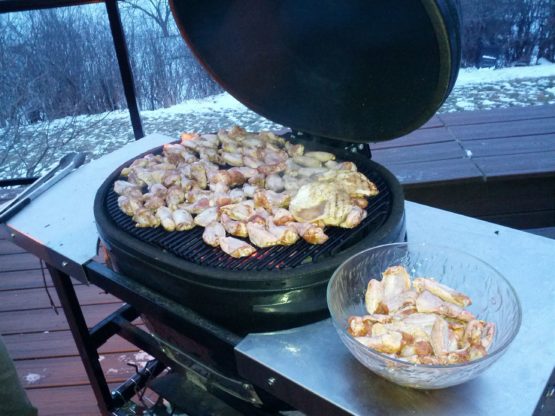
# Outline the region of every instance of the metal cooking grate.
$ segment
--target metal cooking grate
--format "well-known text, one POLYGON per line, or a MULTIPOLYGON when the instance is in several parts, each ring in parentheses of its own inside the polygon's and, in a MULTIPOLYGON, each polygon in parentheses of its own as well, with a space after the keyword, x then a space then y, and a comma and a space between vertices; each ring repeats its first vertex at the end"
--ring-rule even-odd
POLYGON ((306 263, 318 262, 321 258, 331 256, 343 249, 347 248, 384 224, 391 211, 391 193, 383 178, 376 172, 366 167, 359 166, 359 171, 365 175, 376 184, 380 193, 375 197, 370 199, 367 209, 368 215, 359 226, 354 229, 345 229, 334 227, 326 229, 329 239, 322 245, 311 245, 302 240, 291 246, 276 246, 262 249, 258 248, 255 254, 248 257, 237 259, 225 254, 221 249, 212 247, 204 243, 202 239, 203 228, 196 227, 188 231, 176 232, 168 232, 161 228, 137 228, 131 218, 122 212, 117 205, 118 196, 111 188, 106 197, 106 205, 108 213, 115 225, 129 234, 142 241, 164 250, 190 262, 200 265, 236 271, 256 271, 293 268, 306 263))

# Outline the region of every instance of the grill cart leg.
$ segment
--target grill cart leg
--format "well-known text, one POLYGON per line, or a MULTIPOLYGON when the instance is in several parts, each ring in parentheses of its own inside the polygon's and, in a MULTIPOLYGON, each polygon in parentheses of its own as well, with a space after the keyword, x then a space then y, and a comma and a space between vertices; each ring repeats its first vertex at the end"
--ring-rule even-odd
POLYGON ((99 358, 96 347, 92 341, 80 306, 72 283, 68 275, 49 265, 47 266, 50 273, 78 350, 95 395, 100 410, 103 415, 109 415, 110 411, 113 407, 113 400, 102 369, 98 360, 99 358))

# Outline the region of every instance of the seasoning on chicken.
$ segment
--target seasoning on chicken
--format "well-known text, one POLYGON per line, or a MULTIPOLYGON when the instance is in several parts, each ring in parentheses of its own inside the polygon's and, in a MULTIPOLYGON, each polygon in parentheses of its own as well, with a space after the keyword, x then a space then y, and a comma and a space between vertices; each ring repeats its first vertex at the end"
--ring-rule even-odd
POLYGON ((250 241, 256 246, 262 248, 273 246, 279 244, 279 237, 275 235, 270 232, 262 225, 257 223, 249 222, 247 225, 248 236, 250 241))
POLYGON ((117 201, 119 207, 123 212, 129 216, 134 216, 136 211, 143 207, 142 201, 140 199, 129 196, 123 195, 119 196, 117 201))
POLYGON ((299 236, 295 229, 291 226, 279 226, 272 223, 270 220, 267 225, 268 231, 275 236, 278 240, 278 245, 291 245, 295 243, 299 240, 299 236))
POLYGON ((288 223, 295 228, 297 232, 304 240, 310 244, 322 244, 326 242, 329 238, 329 236, 325 234, 324 230, 322 228, 310 223, 305 223, 292 222, 288 223))
POLYGON ((486 355, 493 342, 495 333, 495 324, 476 319, 473 314, 461 308, 461 303, 470 304, 469 297, 431 279, 425 278, 416 278, 412 281, 406 269, 401 266, 393 266, 384 271, 381 280, 373 279, 369 281, 365 295, 365 306, 369 315, 348 317, 347 330, 358 341, 368 347, 414 364, 433 365, 459 364, 478 359, 486 355), (443 297, 437 296, 427 289, 432 287, 437 294, 442 293, 443 297))
POLYGON ((224 227, 218 221, 214 221, 208 224, 207 224, 204 230, 202 235, 203 241, 207 244, 211 246, 216 247, 220 245, 220 239, 225 237, 226 233, 224 227))
POLYGON ((241 237, 247 237, 248 235, 247 228, 247 224, 242 221, 237 221, 230 218, 227 214, 223 213, 221 216, 220 221, 223 226, 228 233, 234 236, 241 237))
POLYGON ((118 180, 114 182, 114 192, 115 192, 119 195, 128 195, 136 191, 140 191, 140 186, 137 185, 126 181, 120 180, 118 180))
POLYGON ((281 192, 285 189, 284 184, 283 178, 280 175, 276 174, 271 174, 266 177, 265 185, 266 189, 276 192, 281 192))
POLYGON ((194 218, 194 223, 202 227, 205 227, 212 222, 218 220, 219 216, 218 212, 218 208, 214 207, 211 207, 206 209, 199 214, 194 218))
POLYGON ((320 223, 326 225, 338 226, 344 221, 347 215, 351 210, 352 204, 348 194, 342 188, 340 184, 325 182, 316 182, 302 186, 290 203, 289 210, 298 222, 305 222, 320 223))
POLYGON ((156 227, 160 225, 160 220, 156 217, 152 211, 146 208, 141 208, 134 212, 133 220, 136 224, 136 226, 141 228, 144 227, 156 227))
MULTIPOLYGON (((351 162, 336 161, 332 153, 312 150, 305 152, 304 144, 294 144, 270 132, 250 133, 237 126, 227 130, 219 130, 217 134, 182 133, 181 143, 164 144, 162 154, 148 154, 133 161, 129 167, 123 168, 121 173, 127 180, 114 181, 114 191, 119 195, 118 204, 121 210, 132 217, 138 227, 156 227, 160 225, 166 230, 185 231, 197 225, 205 227, 216 221, 230 234, 250 238, 253 243, 262 247, 292 244, 301 238, 312 244, 321 244, 328 240, 323 227, 327 225, 348 228, 356 227, 365 217, 366 198, 374 192, 372 183, 363 175, 356 172, 356 166, 351 162), (148 192, 143 195, 144 186, 148 186, 148 192)), ((227 240, 228 249, 235 253, 247 253, 254 249, 249 245, 227 240)), ((399 306, 397 313, 409 313, 411 305, 403 298, 389 300, 390 306, 399 306)))
POLYGON ((457 305, 463 307, 469 306, 472 303, 469 297, 446 286, 438 282, 433 279, 423 278, 416 278, 413 282, 415 289, 419 292, 426 290, 435 295, 439 297, 443 300, 457 305))
POLYGON ((220 246, 223 251, 232 257, 237 258, 245 257, 253 254, 256 250, 253 246, 241 240, 231 237, 220 237, 219 242, 220 246))
POLYGON ((162 226, 166 231, 173 231, 176 229, 176 225, 174 220, 173 219, 172 212, 168 207, 162 206, 156 210, 156 217, 159 219, 162 226))
POLYGON ((254 213, 254 204, 252 200, 244 201, 238 203, 220 207, 220 212, 229 216, 232 220, 243 221, 248 220, 254 213))
POLYGON ((304 154, 306 157, 310 157, 315 159, 323 163, 326 162, 335 160, 337 158, 332 153, 321 151, 309 151, 311 152, 307 152, 304 154))
POLYGON ((178 231, 185 231, 194 228, 195 224, 193 218, 191 214, 185 210, 181 209, 177 209, 172 212, 172 218, 175 224, 175 229, 178 231))
POLYGON ((283 208, 277 208, 277 209, 273 211, 273 213, 272 220, 275 225, 284 225, 290 222, 294 221, 294 219, 292 215, 287 209, 283 208))

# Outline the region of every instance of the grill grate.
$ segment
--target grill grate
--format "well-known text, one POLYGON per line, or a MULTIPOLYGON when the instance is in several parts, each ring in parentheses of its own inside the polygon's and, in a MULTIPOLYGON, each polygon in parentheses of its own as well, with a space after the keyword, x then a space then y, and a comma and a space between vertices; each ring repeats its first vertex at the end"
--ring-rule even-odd
POLYGON ((131 218, 122 212, 117 205, 118 196, 111 188, 106 197, 106 207, 109 215, 117 227, 138 239, 175 255, 187 261, 200 265, 228 270, 243 271, 256 271, 294 268, 306 263, 314 263, 325 257, 331 256, 359 241, 371 231, 376 229, 383 225, 391 211, 392 197, 389 189, 384 179, 376 172, 364 166, 359 166, 359 171, 365 175, 376 184, 380 193, 375 197, 370 199, 367 209, 367 216, 356 229, 344 229, 336 227, 326 229, 329 239, 323 245, 311 245, 302 240, 291 246, 277 246, 259 249, 251 256, 238 259, 232 258, 219 249, 206 245, 202 239, 203 228, 196 227, 189 231, 175 232, 168 232, 161 228, 137 228, 131 218))

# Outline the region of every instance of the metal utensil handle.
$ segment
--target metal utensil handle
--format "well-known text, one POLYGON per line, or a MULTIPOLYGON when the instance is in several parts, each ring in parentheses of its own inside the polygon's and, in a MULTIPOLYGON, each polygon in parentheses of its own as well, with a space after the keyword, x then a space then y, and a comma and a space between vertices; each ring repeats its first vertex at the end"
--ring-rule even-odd
POLYGON ((61 160, 56 166, 51 169, 34 182, 18 195, 1 210, 0 212, 4 212, 10 209, 32 193, 41 186, 52 178, 56 172, 60 170, 63 166, 61 160))
POLYGON ((0 223, 4 223, 5 222, 20 211, 31 202, 31 198, 27 197, 26 199, 20 200, 15 204, 11 206, 0 215, 0 223))

